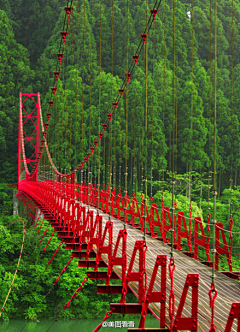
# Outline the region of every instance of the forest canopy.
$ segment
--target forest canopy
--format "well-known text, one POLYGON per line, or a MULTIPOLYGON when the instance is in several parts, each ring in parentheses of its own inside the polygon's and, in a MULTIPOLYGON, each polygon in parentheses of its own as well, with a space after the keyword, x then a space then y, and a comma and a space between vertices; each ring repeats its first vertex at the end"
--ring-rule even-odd
MULTIPOLYGON (((48 100, 52 99, 51 88, 61 36, 60 35, 64 18, 64 1, 34 1, 27 3, 23 1, 0 0, 0 18, 1 30, 6 32, 1 34, 0 135, 0 182, 17 183, 18 92, 41 92, 42 110, 48 110, 48 100)), ((190 2, 178 0, 177 5, 176 44, 177 50, 176 76, 177 82, 176 150, 177 174, 189 172, 191 154, 192 162, 192 169, 206 179, 209 165, 209 134, 212 147, 214 95, 213 69, 214 65, 214 45, 213 8, 210 15, 209 1, 195 1, 193 14, 190 2)), ((63 169, 77 165, 98 133, 100 30, 100 1, 93 2, 92 15, 91 20, 91 0, 79 3, 79 14, 77 14, 77 2, 73 4, 72 18, 63 64, 64 75, 59 79, 58 94, 62 98, 57 101, 59 109, 51 121, 49 139, 49 143, 54 162, 63 169), (91 114, 91 137, 88 139, 91 114), (90 84, 91 86, 91 106, 89 100, 90 84), (58 154, 59 145, 64 152, 58 154)), ((240 4, 234 0, 233 30, 233 45, 231 32, 232 26, 231 8, 227 0, 218 0, 217 34, 217 174, 219 195, 229 184, 231 164, 231 139, 233 139, 233 172, 234 184, 238 185, 239 147, 239 110, 238 106, 240 77, 239 52, 239 28, 240 4), (233 63, 233 97, 232 94, 232 59, 233 63)), ((160 180, 159 169, 170 169, 172 136, 171 130, 172 88, 172 1, 166 1, 166 6, 162 3, 148 40, 148 150, 151 155, 148 159, 148 170, 152 164, 154 180, 160 180)), ((108 1, 104 0, 102 8, 101 67, 101 124, 111 107, 111 87, 114 99, 123 81, 126 68, 126 6, 120 1, 114 1, 113 45, 113 79, 111 78, 112 14, 108 1)), ((129 83, 129 106, 128 157, 132 166, 135 155, 137 182, 141 181, 141 164, 144 158, 142 148, 144 105, 144 57, 142 53, 138 62, 137 69, 129 83)), ((129 58, 134 54, 145 26, 146 16, 145 0, 129 1, 129 58)), ((115 147, 111 158, 118 163, 124 163, 125 120, 125 100, 116 113, 114 132, 115 147)), ((100 156, 108 163, 109 142, 107 139, 105 155, 100 156)), ((213 160, 213 147, 210 153, 211 168, 213 160)), ((154 6, 154 1, 148 7, 154 6)))

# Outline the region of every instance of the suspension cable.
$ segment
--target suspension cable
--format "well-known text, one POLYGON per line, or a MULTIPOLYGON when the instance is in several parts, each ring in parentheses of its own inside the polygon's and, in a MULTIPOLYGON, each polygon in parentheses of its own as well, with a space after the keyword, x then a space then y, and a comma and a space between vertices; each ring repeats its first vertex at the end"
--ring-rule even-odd
MULTIPOLYGON (((113 34, 114 12, 114 0, 112 0, 112 29, 111 48, 111 111, 109 119, 110 123, 110 133, 109 152, 109 202, 108 202, 110 205, 109 222, 111 219, 112 210, 111 205, 112 207, 111 202, 112 182, 112 121, 111 119, 113 111, 113 34)), ((115 122, 115 117, 114 120, 115 122)))
POLYGON ((7 302, 15 280, 17 274, 21 259, 23 251, 24 242, 25 236, 25 224, 24 219, 20 218, 22 219, 18 219, 22 222, 23 230, 23 237, 20 252, 16 269, 14 273, 12 281, 6 297, 0 312, 0 318, 2 314, 2 313, 7 302))
POLYGON ((232 37, 231 35, 232 41, 232 51, 231 72, 232 76, 231 85, 231 167, 230 186, 230 191, 229 206, 229 210, 230 218, 232 218, 232 199, 233 181, 233 80, 234 76, 233 69, 233 33, 234 35, 233 28, 233 0, 232 1, 232 37))
POLYGON ((71 99, 70 116, 70 144, 69 155, 70 165, 70 169, 71 171, 72 161, 72 154, 71 150, 72 146, 72 115, 73 97, 73 92, 72 94, 73 86, 73 14, 72 17, 72 39, 71 56, 71 89, 71 99))
POLYGON ((162 124, 162 133, 163 137, 162 144, 162 184, 162 199, 163 201, 164 187, 164 179, 165 175, 164 164, 164 160, 165 142, 165 95, 166 77, 166 0, 165 0, 164 5, 164 62, 163 87, 163 105, 162 124))
POLYGON ((217 185, 217 181, 216 177, 217 173, 216 165, 217 143, 217 122, 216 124, 217 116, 217 0, 215 0, 214 9, 214 159, 213 190, 213 261, 212 278, 212 282, 214 285, 215 275, 215 250, 216 252, 215 245, 215 234, 216 214, 216 207, 217 185))
POLYGON ((175 0, 173 0, 173 81, 172 85, 173 89, 172 98, 173 105, 172 118, 172 208, 171 206, 172 212, 172 221, 171 240, 171 258, 173 258, 173 234, 174 230, 173 230, 174 210, 174 187, 175 183, 174 172, 174 150, 175 130, 175 0))
MULTIPOLYGON (((146 84, 143 78, 143 96, 142 94, 143 100, 143 107, 142 124, 142 138, 141 142, 142 144, 141 149, 142 147, 141 164, 141 195, 143 195, 143 193, 144 187, 143 189, 144 176, 143 172, 144 172, 144 135, 144 129, 145 117, 144 119, 145 111, 145 100, 146 94, 145 90, 146 86, 145 86, 146 84)), ((143 55, 144 55, 143 59, 144 63, 143 73, 146 73, 146 43, 144 43, 143 55)))
POLYGON ((84 55, 85 47, 85 0, 84 1, 84 9, 83 26, 83 43, 82 60, 82 108, 81 121, 82 127, 81 144, 81 159, 83 159, 83 132, 84 114, 84 84, 85 66, 84 68, 85 62, 85 53, 84 55))
MULTIPOLYGON (((76 67, 77 71, 76 69, 76 115, 75 128, 75 132, 77 132, 78 116, 78 70, 79 52, 79 37, 78 39, 79 31, 79 8, 80 8, 79 4, 79 0, 78 0, 77 11, 77 52, 76 67)), ((77 156, 76 152, 77 148, 77 135, 75 135, 75 170, 77 166, 77 156)))
MULTIPOLYGON (((90 79, 89 98, 89 146, 90 148, 91 140, 91 125, 92 118, 91 120, 92 113, 91 107, 92 109, 92 49, 93 25, 92 19, 93 15, 93 0, 91 0, 91 33, 90 52, 90 79)), ((90 183, 92 183, 92 171, 91 167, 93 165, 93 161, 91 166, 91 159, 89 157, 89 161, 90 179, 90 183)), ((92 152, 93 154, 93 149, 92 152)))
MULTIPOLYGON (((120 136, 120 140, 119 144, 120 148, 120 152, 121 154, 122 146, 122 113, 123 101, 121 97, 120 106, 120 134, 121 132, 120 136)), ((122 160, 120 155, 119 160, 119 190, 121 187, 121 168, 122 160)))
MULTIPOLYGON (((150 31, 153 21, 152 15, 151 14, 148 20, 148 30, 147 32, 146 29, 144 34, 146 34, 150 31)), ((141 51, 143 47, 143 41, 141 41, 138 46, 137 49, 136 54, 139 54, 141 51)), ((131 73, 132 73, 133 69, 135 65, 135 61, 132 61, 132 62, 129 67, 128 72, 131 73)), ((160 5, 162 0, 156 0, 154 7, 157 9, 158 9, 160 5)), ((126 87, 127 78, 125 78, 124 82, 123 82, 122 87, 123 88, 119 89, 124 91, 123 87, 126 87)), ((119 101, 120 97, 119 95, 117 98, 117 102, 119 101)), ((121 96, 122 98, 122 95, 121 96)))
POLYGON ((116 135, 117 137, 116 132, 116 109, 114 109, 114 120, 113 124, 114 140, 114 148, 113 146, 114 154, 114 158, 113 175, 113 186, 115 189, 116 192, 116 162, 117 164, 116 157, 116 135))
POLYGON ((176 75, 175 73, 176 79, 176 86, 175 113, 175 155, 175 197, 175 210, 177 202, 176 204, 177 198, 176 200, 177 190, 177 150, 178 126, 177 127, 178 123, 177 121, 178 119, 178 77, 179 73, 178 69, 178 16, 179 4, 178 0, 177 0, 176 21, 176 44, 176 75))
POLYGON ((64 113, 64 109, 65 101, 64 103, 65 98, 65 94, 64 90, 65 86, 65 59, 63 59, 62 70, 62 95, 61 118, 61 145, 60 143, 61 149, 61 164, 60 162, 61 169, 61 173, 63 169, 63 150, 64 146, 63 142, 63 131, 64 113))
MULTIPOLYGON (((92 90, 91 92, 92 86, 92 6, 92 0, 91 1, 91 24, 90 51, 90 79, 89 98, 89 140, 88 145, 91 151, 89 156, 88 157, 88 187, 87 185, 88 191, 88 209, 89 207, 89 201, 90 197, 89 186, 92 186, 92 178, 91 159, 93 151, 93 150, 90 145, 91 143, 91 115, 92 97, 92 90)), ((85 0, 84 1, 84 23, 85 21, 85 0)))
POLYGON ((100 5, 100 39, 99 58, 99 127, 98 125, 99 131, 99 135, 98 154, 98 206, 99 208, 100 192, 100 162, 101 144, 101 139, 100 135, 101 135, 100 125, 100 121, 101 103, 101 50, 102 26, 102 0, 101 0, 100 5))
MULTIPOLYGON (((127 192, 128 168, 128 104, 129 84, 129 79, 127 79, 126 86, 126 128, 125 147, 125 200, 124 219, 124 228, 126 228, 127 218, 127 192)), ((126 75, 128 75, 128 50, 129 44, 128 46, 129 40, 129 0, 127 0, 127 22, 126 41, 126 75)))
POLYGON ((192 10, 191 14, 192 30, 192 47, 191 54, 192 60, 191 69, 191 107, 190 126, 190 163, 189 182, 189 199, 190 207, 191 209, 192 199, 192 169, 193 149, 193 74, 194 60, 193 56, 194 42, 194 0, 192 0, 192 10))
POLYGON ((66 121, 65 128, 64 127, 65 132, 64 139, 63 144, 64 142, 64 156, 65 174, 66 172, 67 166, 66 162, 67 158, 66 153, 67 155, 67 143, 66 145, 67 139, 67 130, 68 126, 67 119, 68 99, 67 88, 68 84, 69 72, 68 68, 69 58, 69 37, 67 40, 67 47, 66 64, 66 76, 65 87, 65 91, 64 95, 65 95, 63 108, 64 112, 64 121, 66 121))
MULTIPOLYGON (((146 67, 145 82, 145 172, 144 176, 145 186, 144 208, 144 238, 143 236, 144 242, 146 239, 146 218, 147 218, 146 214, 147 214, 146 210, 147 190, 147 125, 148 105, 148 88, 147 84, 148 74, 148 39, 146 35, 146 43, 145 41, 146 48, 145 46, 146 54, 146 64, 145 69, 146 67)), ((148 0, 146 0, 146 31, 148 31, 148 0)))
POLYGON ((192 46, 191 55, 192 59, 191 70, 191 107, 190 126, 190 161, 189 180, 189 211, 190 215, 189 228, 189 233, 191 238, 192 230, 192 221, 191 217, 192 213, 192 172, 193 152, 193 75, 194 59, 193 55, 194 43, 194 0, 192 0, 192 10, 191 14, 192 36, 192 46))
POLYGON ((212 99, 212 95, 211 97, 212 91, 212 72, 211 74, 212 66, 212 41, 211 43, 212 37, 212 17, 211 19, 212 13, 212 0, 210 0, 210 14, 209 12, 210 20, 210 44, 209 42, 210 50, 210 55, 209 53, 210 59, 210 63, 209 76, 210 81, 209 86, 209 138, 209 149, 208 155, 209 153, 208 170, 208 214, 207 212, 208 220, 208 226, 207 231, 208 247, 210 244, 210 237, 211 233, 210 224, 210 216, 211 218, 210 211, 210 203, 211 197, 210 199, 210 194, 211 184, 210 186, 211 180, 211 112, 212 104, 211 106, 212 99))
POLYGON ((59 145, 60 143, 59 126, 59 116, 58 118, 57 114, 60 114, 61 106, 60 99, 61 101, 60 94, 59 92, 56 98, 57 102, 56 103, 55 110, 56 108, 56 116, 54 113, 54 120, 53 120, 55 124, 55 128, 56 132, 54 138, 55 142, 57 142, 56 147, 54 152, 55 156, 55 164, 58 165, 58 169, 59 167, 59 161, 60 155, 59 157, 60 151, 59 145))
MULTIPOLYGON (((151 200, 152 198, 153 192, 152 194, 153 180, 153 125, 155 110, 155 97, 153 92, 152 97, 152 104, 151 123, 151 129, 152 133, 151 138, 151 180, 150 178, 151 184, 150 190, 151 200)), ((155 71, 154 73, 155 67, 155 50, 156 36, 155 21, 154 19, 153 36, 153 65, 152 69, 153 85, 154 93, 155 91, 154 80, 155 76, 154 78, 155 71)))
POLYGON ((135 63, 135 67, 134 69, 135 73, 134 78, 135 83, 134 98, 134 140, 133 145, 134 143, 133 150, 134 154, 133 171, 133 191, 137 192, 137 186, 136 179, 137 181, 136 166, 136 100, 137 82, 137 70, 136 72, 137 67, 137 63, 135 63))

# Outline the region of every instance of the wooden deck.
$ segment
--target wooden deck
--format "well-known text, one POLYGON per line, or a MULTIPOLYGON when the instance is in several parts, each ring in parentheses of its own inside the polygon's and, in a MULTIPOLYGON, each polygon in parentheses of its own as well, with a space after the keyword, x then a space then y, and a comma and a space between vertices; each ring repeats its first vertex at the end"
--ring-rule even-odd
MULTIPOLYGON (((185 281, 188 273, 195 273, 199 274, 199 295, 198 308, 199 312, 198 317, 198 331, 204 331, 208 332, 210 327, 211 314, 211 310, 209 306, 209 297, 208 293, 211 285, 211 277, 212 269, 174 249, 174 258, 176 267, 174 273, 175 308, 177 309, 185 281)), ((215 281, 218 294, 215 304, 215 323, 216 331, 224 331, 232 302, 240 302, 240 286, 238 282, 231 279, 216 271, 216 276, 215 281)), ((167 255, 169 264, 170 254, 170 247, 164 243, 147 235, 146 240, 147 245, 146 260, 147 280, 149 284, 157 255, 167 255)), ((127 259, 129 264, 134 247, 135 241, 143 239, 143 233, 139 230, 127 225, 127 259)), ((119 230, 124 228, 123 222, 115 218, 111 217, 113 224, 113 249, 117 238, 119 230)), ((190 290, 186 300, 182 316, 189 317, 191 312, 191 296, 190 290)), ((159 303, 152 303, 149 307, 155 316, 159 318, 160 310, 159 303)), ((137 283, 131 282, 129 286, 136 295, 138 295, 138 287, 137 283)), ((98 212, 103 218, 103 228, 110 217, 101 211, 98 212)), ((170 280, 167 276, 167 314, 168 316, 168 301, 170 286, 170 280)), ((155 283, 154 290, 159 292, 160 288, 160 278, 158 278, 159 283, 155 283)), ((121 268, 114 268, 115 272, 121 276, 121 268)), ((237 323, 235 320, 233 326, 233 331, 237 331, 237 323)), ((107 255, 103 255, 105 262, 108 263, 107 255)), ((95 217, 97 210, 91 207, 94 212, 95 217)), ((136 264, 134 266, 135 270, 139 270, 136 264)), ((169 317, 167 316, 167 322, 169 322, 169 317)))

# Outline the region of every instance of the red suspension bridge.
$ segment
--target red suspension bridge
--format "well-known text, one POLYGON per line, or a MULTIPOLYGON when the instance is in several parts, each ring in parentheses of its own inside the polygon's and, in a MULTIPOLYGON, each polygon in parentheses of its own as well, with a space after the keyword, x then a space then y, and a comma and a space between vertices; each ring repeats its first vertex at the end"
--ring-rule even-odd
MULTIPOLYGON (((60 50, 57 54, 58 64, 54 73, 53 100, 48 101, 50 109, 46 112, 47 122, 44 123, 40 100, 40 94, 20 93, 19 100, 19 133, 18 190, 17 194, 36 224, 42 214, 54 231, 44 250, 44 252, 55 233, 66 245, 66 249, 71 251, 70 260, 59 276, 63 275, 71 259, 78 259, 79 268, 88 267, 86 279, 104 279, 106 284, 97 285, 97 293, 102 294, 121 294, 120 303, 112 303, 103 321, 115 314, 135 314, 140 316, 139 328, 129 328, 128 331, 229 331, 240 331, 240 292, 238 280, 240 272, 234 271, 232 253, 232 227, 233 221, 230 217, 230 232, 223 228, 223 224, 216 221, 213 210, 213 220, 208 212, 208 228, 201 217, 193 216, 191 205, 187 215, 177 209, 177 205, 173 203, 171 207, 166 207, 163 198, 159 207, 152 199, 147 204, 147 165, 145 160, 145 191, 140 197, 134 192, 130 195, 128 191, 128 91, 130 82, 142 51, 144 52, 146 77, 147 77, 147 41, 162 1, 157 1, 152 9, 146 11, 146 27, 141 36, 139 45, 131 61, 127 58, 127 68, 124 81, 115 100, 111 95, 110 111, 100 129, 100 115, 98 136, 78 166, 68 173, 64 175, 54 163, 49 149, 47 137, 50 131, 50 121, 54 110, 65 45, 70 27, 70 19, 73 9, 72 4, 65 7, 66 17, 61 37, 60 50), (116 187, 112 178, 113 165, 110 157, 110 164, 108 184, 100 183, 100 157, 98 163, 98 179, 92 182, 92 170, 91 159, 94 153, 100 153, 101 142, 108 128, 110 137, 109 151, 111 155, 113 125, 118 107, 125 95, 126 107, 126 126, 125 190, 116 187), (159 328, 150 329, 145 326, 146 315, 151 312, 159 322, 159 328), (126 303, 126 295, 129 291, 136 295, 136 303, 126 303), (228 269, 220 272, 220 260, 224 260, 228 269), (25 106, 30 99, 34 107, 30 112, 25 106), (112 279, 120 279, 119 285, 110 283, 112 279), (82 179, 84 170, 87 170, 86 180, 82 179)), ((146 84, 145 107, 144 137, 147 141, 147 86, 146 84)), ((173 152, 172 185, 174 194, 174 111, 173 114, 173 152)), ((81 290, 82 284, 64 306, 65 311, 81 290)), ((128 44, 128 11, 127 13, 127 46, 128 44)), ((174 95, 174 76, 175 72, 173 66, 173 97, 174 95)), ((147 161, 147 144, 145 144, 145 157, 147 161)), ((101 71, 101 52, 100 54, 100 73, 101 71)), ((176 18, 173 12, 173 23, 176 18)), ((95 330, 100 330, 101 324, 95 330)))

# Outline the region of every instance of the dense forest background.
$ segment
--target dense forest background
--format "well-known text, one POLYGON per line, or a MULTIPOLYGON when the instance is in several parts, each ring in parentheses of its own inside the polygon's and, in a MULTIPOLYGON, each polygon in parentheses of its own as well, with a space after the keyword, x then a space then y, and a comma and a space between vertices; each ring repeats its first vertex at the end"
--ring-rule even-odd
MULTIPOLYGON (((55 70, 65 12, 66 0, 29 1, 17 0, 0 0, 0 177, 1 229, 1 243, 2 263, 0 273, 2 303, 6 295, 5 285, 10 284, 18 254, 19 248, 13 248, 12 243, 21 243, 21 224, 15 223, 10 232, 4 228, 12 219, 12 192, 5 184, 17 183, 18 101, 19 92, 40 92, 43 114, 49 110, 48 100, 52 99, 51 87, 54 81, 53 71, 55 70), (14 263, 8 266, 9 259, 14 263)), ((209 135, 211 144, 210 163, 212 168, 213 156, 213 119, 209 125, 209 108, 213 118, 214 98, 214 26, 210 29, 210 0, 194 0, 194 16, 191 16, 191 1, 178 0, 178 15, 176 28, 177 56, 176 70, 177 76, 177 124, 176 169, 178 175, 177 202, 182 210, 187 211, 189 204, 189 182, 190 158, 192 154, 193 184, 193 205, 195 214, 205 217, 208 210, 208 195, 209 135), (192 54, 192 17, 193 21, 193 59, 192 54), (191 133, 191 109, 193 129, 191 133), (192 80, 192 59, 193 63, 193 85, 192 80)), ((73 169, 81 160, 89 147, 89 130, 91 113, 91 143, 95 139, 98 129, 99 93, 100 1, 93 1, 92 38, 91 43, 91 1, 86 1, 84 16, 83 0, 80 1, 77 15, 77 1, 73 2, 74 10, 71 16, 68 36, 48 138, 51 154, 56 165, 61 169, 73 169), (89 97, 91 89, 91 105, 89 97)), ((234 0, 233 31, 233 97, 232 92, 232 9, 228 0, 218 0, 217 97, 217 177, 218 193, 217 220, 222 222, 228 227, 231 167, 231 136, 233 140, 233 204, 234 230, 238 228, 240 198, 238 169, 240 162, 239 146, 240 140, 239 130, 240 50, 240 0, 234 0)), ((165 8, 163 0, 155 22, 155 33, 151 30, 148 40, 148 149, 149 157, 147 167, 149 171, 153 168, 153 198, 161 207, 161 169, 171 169, 172 77, 172 1, 167 0, 165 8)), ((101 69, 101 124, 105 121, 107 113, 111 112, 111 81, 114 100, 123 81, 126 70, 126 2, 114 0, 113 78, 111 78, 111 48, 112 10, 109 0, 103 0, 102 14, 101 69)), ((144 57, 142 53, 129 85, 129 183, 132 190, 134 158, 136 169, 136 190, 140 191, 143 156, 143 120, 145 104, 144 98, 145 88, 144 57)), ((51 288, 54 265, 29 298, 23 316, 36 319, 38 315, 51 316, 47 310, 61 304, 70 297, 66 290, 74 291, 85 273, 72 268, 50 299, 45 299, 46 289, 51 288)), ((42 235, 34 238, 34 231, 28 222, 28 235, 27 250, 21 273, 18 277, 9 308, 4 314, 5 319, 14 314, 24 296, 25 289, 33 275, 41 273, 46 266, 47 258, 41 259, 36 268, 34 264, 35 254, 32 249, 42 235)), ((115 180, 119 181, 119 165, 124 165, 125 133, 125 98, 118 108, 113 124, 113 145, 112 160, 115 167, 115 180)), ((134 54, 145 26, 146 9, 144 0, 129 0, 129 58, 134 54)), ((80 313, 76 304, 67 316, 72 317, 86 317, 87 313, 101 316, 106 311, 108 299, 93 298, 91 284, 82 296, 80 313), (92 308, 89 300, 90 296, 94 304, 92 308)), ((102 178, 104 173, 104 165, 109 163, 109 134, 106 132, 106 146, 101 149, 102 178)), ((63 249, 55 266, 63 267, 68 257, 63 249)), ((165 196, 166 205, 170 205, 168 173, 166 171, 165 196)), ((93 176, 96 176, 96 155, 93 159, 93 176)), ((50 254, 57 245, 57 238, 51 243, 50 254)), ((236 235, 233 244, 239 247, 240 239, 236 235)), ((149 1, 149 9, 156 2, 149 1)), ((124 179, 124 167, 122 167, 122 182, 124 179)), ((211 14, 212 23, 214 18, 213 8, 211 14)), ((40 248, 35 251, 40 255, 40 248)))
MULTIPOLYGON (((52 100, 52 93, 50 89, 54 82, 53 75, 56 65, 64 17, 64 1, 27 1, 0 0, 1 16, 1 61, 0 166, 0 182, 17 183, 18 92, 40 92, 43 114, 49 110, 48 100, 52 100)), ((55 105, 56 111, 51 122, 52 128, 48 138, 54 160, 57 165, 63 168, 73 167, 80 162, 82 156, 88 150, 89 116, 91 112, 91 143, 98 133, 99 83, 99 74, 100 2, 93 1, 93 20, 91 87, 91 110, 89 101, 90 75, 91 16, 90 1, 86 1, 85 20, 82 0, 79 7, 80 14, 77 19, 77 1, 71 17, 62 68, 55 105), (66 158, 61 158, 61 153, 56 153, 60 148, 64 150, 66 158), (75 138, 77 150, 77 161, 74 152, 75 138), (84 68, 83 65, 83 29, 84 33, 84 68), (82 108, 83 110, 83 136, 82 133, 82 108), (81 87, 84 73, 84 88, 81 87), (74 92, 71 96, 71 85, 74 92)), ((191 2, 179 0, 176 31, 177 53, 177 146, 177 172, 182 175, 189 170, 191 152, 189 143, 191 135, 191 102, 193 102, 192 161, 192 169, 207 178, 209 146, 210 52, 212 57, 211 88, 211 115, 213 116, 213 95, 214 43, 213 8, 212 10, 211 53, 210 49, 210 16, 209 1, 194 1, 193 42, 193 93, 192 90, 192 39, 191 2)), ((154 33, 152 28, 148 41, 148 151, 153 150, 152 162, 154 179, 159 181, 159 172, 164 164, 165 169, 170 169, 171 160, 172 60, 172 1, 167 1, 166 10, 162 2, 155 24, 155 57, 153 78, 153 47, 154 33), (164 65, 164 18, 165 22, 166 55, 165 86, 163 81, 164 65), (164 127, 163 129, 163 108, 165 112, 164 127), (163 92, 165 101, 163 106, 163 92), (151 136, 153 131, 153 143, 151 136)), ((219 0, 218 5, 217 93, 217 171, 219 195, 229 185, 231 153, 231 88, 232 72, 231 7, 227 1, 219 0)), ((142 123, 144 107, 144 57, 141 53, 136 74, 136 95, 135 91, 134 74, 129 84, 129 159, 132 164, 135 137, 135 150, 138 180, 140 182, 142 154, 142 123), (134 124, 134 114, 138 115, 134 124)), ((113 101, 117 95, 126 71, 126 8, 122 1, 114 1, 113 77, 113 101)), ((234 1, 233 46, 233 71, 234 75, 233 98, 233 173, 234 184, 238 185, 239 147, 239 88, 240 82, 239 55, 239 24, 240 6, 239 1, 234 1)), ((101 123, 105 121, 111 106, 111 7, 107 1, 103 1, 102 22, 101 123)), ((146 15, 145 1, 129 1, 129 58, 134 54, 142 33, 146 26, 145 19, 146 15)), ((118 108, 115 124, 116 149, 113 153, 113 159, 124 162, 125 123, 125 100, 122 109, 118 108)), ((106 157, 108 154, 108 139, 106 145, 106 157)), ((148 164, 150 170, 151 159, 149 155, 148 164)), ((213 128, 211 124, 210 133, 213 137, 213 128)), ((213 152, 212 145, 211 161, 213 152)))

